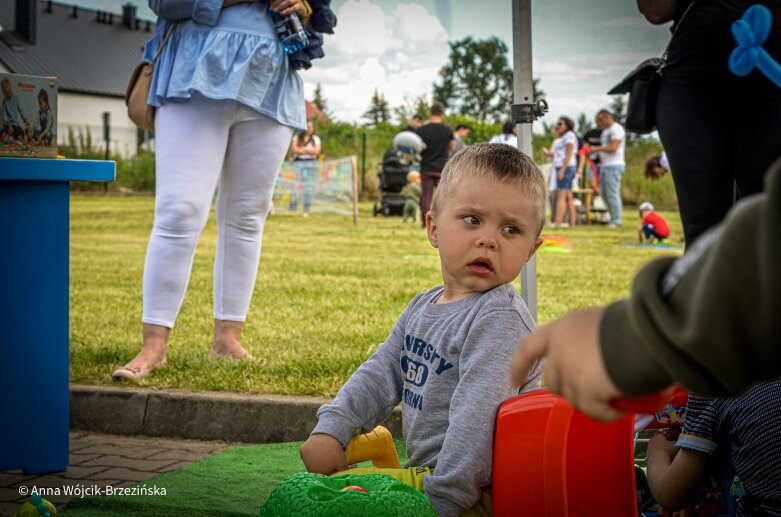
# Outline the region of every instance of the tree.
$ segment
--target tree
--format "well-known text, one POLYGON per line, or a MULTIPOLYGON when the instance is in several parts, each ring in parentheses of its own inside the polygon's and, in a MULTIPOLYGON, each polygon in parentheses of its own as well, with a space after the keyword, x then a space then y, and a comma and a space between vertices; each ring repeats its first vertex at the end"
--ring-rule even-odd
POLYGON ((450 110, 464 115, 471 116, 482 122, 489 120, 497 121, 507 117, 512 101, 512 71, 508 65, 506 45, 495 36, 485 40, 473 40, 471 36, 448 44, 450 49, 449 62, 440 69, 441 82, 434 85, 433 96, 450 110))
POLYGON ((577 119, 576 125, 578 134, 583 135, 588 131, 594 128, 592 121, 592 119, 588 117, 585 113, 581 113, 577 119))
POLYGON ((405 96, 404 103, 394 109, 393 111, 399 125, 404 126, 408 124, 410 118, 415 114, 421 114, 425 119, 427 116, 430 104, 429 98, 425 95, 420 95, 414 99, 411 99, 405 96))
POLYGON ((390 117, 388 103, 383 94, 377 89, 375 89, 370 102, 370 106, 363 116, 368 120, 370 125, 376 127, 380 124, 389 121, 390 117))
MULTIPOLYGON (((491 121, 498 122, 509 118, 513 99, 513 72, 507 58, 508 48, 497 36, 484 40, 474 40, 470 36, 461 40, 449 43, 450 50, 449 62, 439 70, 441 82, 434 85, 433 96, 452 112, 472 117, 481 122, 491 121)), ((539 88, 539 78, 533 81, 535 99, 545 94, 539 88)))
POLYGON ((319 110, 325 114, 327 114, 328 110, 327 104, 325 99, 324 99, 322 91, 321 84, 318 82, 314 91, 314 97, 312 102, 319 110))
POLYGON ((624 125, 626 116, 626 100, 624 95, 616 95, 610 105, 609 108, 612 113, 615 120, 620 124, 624 125))
POLYGON ((535 100, 540 99, 545 97, 545 92, 539 86, 540 78, 535 78, 537 79, 533 79, 533 96, 535 100))

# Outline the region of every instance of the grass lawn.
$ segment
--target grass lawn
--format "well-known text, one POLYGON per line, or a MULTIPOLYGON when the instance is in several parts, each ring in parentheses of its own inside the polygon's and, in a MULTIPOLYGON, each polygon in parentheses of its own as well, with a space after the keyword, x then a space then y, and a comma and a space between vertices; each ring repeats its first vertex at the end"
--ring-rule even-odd
MULTIPOLYGON (((216 234, 213 216, 199 242, 189 288, 169 345, 168 365, 141 382, 143 386, 241 392, 333 396, 355 368, 386 338, 399 314, 414 295, 441 282, 438 257, 418 225, 403 225, 399 217, 371 217, 371 204, 362 204, 357 228, 349 217, 325 216, 272 216, 266 225, 259 273, 242 343, 259 360, 253 363, 207 362, 212 326, 212 272, 216 234)), ((140 345, 143 261, 153 218, 153 197, 73 196, 71 202, 71 382, 89 384, 115 384, 109 374, 134 356, 140 345)), ((543 236, 557 235, 567 237, 573 250, 569 253, 539 252, 537 263, 539 320, 542 324, 573 309, 604 303, 627 295, 633 273, 650 258, 682 253, 682 249, 625 247, 636 243, 637 211, 627 209, 622 230, 595 226, 543 231, 543 236)), ((678 213, 662 213, 670 223, 675 244, 682 235, 678 213)))

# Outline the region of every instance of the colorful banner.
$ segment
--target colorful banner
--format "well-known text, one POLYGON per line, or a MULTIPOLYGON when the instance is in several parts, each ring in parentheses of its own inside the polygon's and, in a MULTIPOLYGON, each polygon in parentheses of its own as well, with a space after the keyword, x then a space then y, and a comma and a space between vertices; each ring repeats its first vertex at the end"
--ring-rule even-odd
POLYGON ((316 160, 288 161, 284 162, 273 194, 274 214, 325 214, 354 215, 357 197, 355 175, 355 157, 345 157, 340 159, 324 161, 316 160))

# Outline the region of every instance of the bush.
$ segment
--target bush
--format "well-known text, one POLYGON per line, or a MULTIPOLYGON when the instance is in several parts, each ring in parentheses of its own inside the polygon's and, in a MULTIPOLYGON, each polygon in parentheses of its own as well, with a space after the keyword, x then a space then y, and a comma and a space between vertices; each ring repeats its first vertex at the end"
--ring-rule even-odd
POLYGON ((117 159, 117 179, 116 184, 117 188, 123 188, 138 192, 154 192, 155 188, 155 154, 150 151, 140 151, 137 155, 128 159, 117 159))
MULTIPOLYGON (((355 124, 320 118, 315 121, 315 132, 321 139, 324 159, 331 159, 356 155, 358 182, 360 191, 359 198, 364 201, 380 199, 377 172, 386 151, 391 148, 393 138, 404 126, 383 123, 375 127, 361 127, 355 124), (366 156, 362 157, 364 137, 366 142, 366 156)), ((671 209, 676 207, 674 187, 670 174, 657 181, 645 179, 643 166, 648 158, 661 153, 661 145, 655 140, 630 135, 626 151, 626 169, 622 182, 622 198, 626 205, 637 205, 643 201, 649 201, 658 207, 671 209)), ((111 158, 117 163, 117 179, 115 183, 87 182, 72 182, 72 190, 83 191, 128 190, 138 192, 153 192, 155 187, 155 154, 149 151, 141 151, 136 156, 125 158, 115 152, 111 158)), ((105 153, 93 139, 89 129, 76 133, 69 128, 66 145, 60 145, 60 153, 75 159, 105 159, 105 153)), ((493 136, 501 132, 501 125, 481 123, 468 117, 452 116, 444 120, 451 128, 460 123, 469 124, 471 131, 466 143, 470 145, 487 141, 493 136)), ((534 160, 541 164, 547 161, 541 151, 541 147, 551 147, 551 135, 534 135, 534 160)))

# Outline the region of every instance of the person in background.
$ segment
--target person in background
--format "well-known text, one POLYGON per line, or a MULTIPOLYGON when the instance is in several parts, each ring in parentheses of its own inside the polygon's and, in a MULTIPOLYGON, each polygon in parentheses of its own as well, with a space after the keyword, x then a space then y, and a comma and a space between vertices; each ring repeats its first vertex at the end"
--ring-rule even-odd
POLYGON ((449 157, 454 151, 456 147, 455 136, 452 129, 443 122, 444 108, 441 103, 433 103, 430 109, 430 117, 428 122, 416 131, 426 146, 421 153, 420 169, 422 174, 421 223, 425 227, 426 214, 428 213, 434 191, 438 183, 443 169, 449 157))
POLYGON ((417 221, 417 216, 422 195, 421 182, 421 176, 419 172, 412 171, 407 174, 407 183, 400 193, 405 199, 403 210, 403 222, 406 223, 408 219, 412 219, 413 223, 417 221))
POLYGON ((315 194, 316 185, 316 181, 319 175, 319 166, 317 162, 317 158, 321 153, 321 139, 315 134, 312 120, 307 120, 307 130, 298 133, 293 139, 290 148, 294 162, 298 162, 297 164, 301 179, 301 183, 303 190, 303 216, 308 217, 315 194))
MULTIPOLYGON (((557 193, 556 189, 557 181, 557 173, 555 167, 552 162, 549 169, 545 172, 548 185, 548 204, 550 208, 550 220, 548 224, 549 227, 555 227, 556 214, 557 208, 557 193)), ((554 150, 559 144, 561 134, 560 131, 561 127, 556 123, 551 130, 552 140, 550 149, 542 146, 541 151, 547 160, 553 160, 554 156, 554 150)))
POLYGON ((454 132, 454 136, 456 143, 454 154, 459 151, 466 147, 465 140, 469 135, 471 128, 469 125, 461 123, 456 126, 454 132))
POLYGON ((622 125, 616 122, 612 113, 604 109, 597 112, 596 119, 597 126, 601 131, 601 145, 592 150, 598 152, 600 159, 600 183, 603 197, 608 208, 611 219, 607 227, 614 228, 620 227, 622 223, 622 211, 621 182, 625 167, 625 157, 626 133, 622 125))
POLYGON ((601 145, 601 129, 594 128, 587 131, 581 138, 585 145, 579 150, 578 165, 578 171, 581 172, 586 168, 586 178, 588 182, 588 187, 592 189, 594 196, 601 195, 599 183, 599 168, 600 164, 598 152, 594 152, 593 149, 601 145))
POLYGON ((721 0, 717 1, 681 0, 636 0, 639 10, 651 24, 660 24, 672 21, 675 29, 667 50, 667 62, 660 80, 656 110, 657 127, 660 139, 667 154, 678 199, 685 240, 688 246, 707 230, 721 221, 737 199, 761 192, 764 175, 775 159, 781 155, 781 94, 781 90, 757 68, 744 77, 735 76, 727 65, 737 44, 732 32, 732 26, 752 4, 763 4, 769 9, 773 20, 762 48, 776 60, 781 59, 781 3, 774 1, 721 0), (726 99, 747 99, 748 103, 724 101, 726 99))
POLYGON ((150 0, 150 7, 159 16, 152 39, 146 44, 145 57, 149 61, 156 53, 169 30, 173 28, 170 43, 166 45, 155 65, 148 103, 157 108, 155 121, 156 151, 156 187, 154 223, 146 255, 143 279, 143 345, 135 358, 113 372, 113 378, 137 381, 165 363, 169 338, 187 289, 197 241, 208 219, 212 201, 216 194, 217 239, 214 266, 214 333, 208 358, 252 359, 239 341, 254 289, 260 256, 262 232, 277 178, 294 130, 307 127, 303 83, 280 44, 271 12, 284 16, 295 13, 309 23, 310 7, 303 0, 271 0, 267 2, 232 0, 150 0))
POLYGON ((660 242, 669 237, 670 233, 669 226, 665 219, 654 211, 654 206, 649 202, 642 202, 639 206, 639 210, 641 221, 638 231, 638 238, 640 243, 652 243, 655 239, 660 242))
POLYGON ((518 147, 516 132, 516 124, 512 121, 507 121, 503 124, 502 133, 491 138, 489 143, 498 143, 502 144, 509 145, 516 148, 518 147))
POLYGON ((647 179, 654 180, 661 179, 670 169, 669 163, 665 150, 658 156, 653 156, 645 162, 645 170, 644 174, 647 179))
POLYGON ((554 225, 558 227, 574 226, 577 221, 573 193, 573 182, 577 173, 576 167, 577 161, 576 153, 577 145, 577 137, 574 132, 574 121, 567 117, 560 117, 556 126, 559 136, 553 149, 553 173, 556 177, 556 207, 554 225), (563 223, 564 213, 568 211, 570 223, 563 223))
POLYGON ((419 113, 415 113, 410 119, 408 125, 401 131, 407 131, 416 132, 423 124, 424 117, 419 113))

